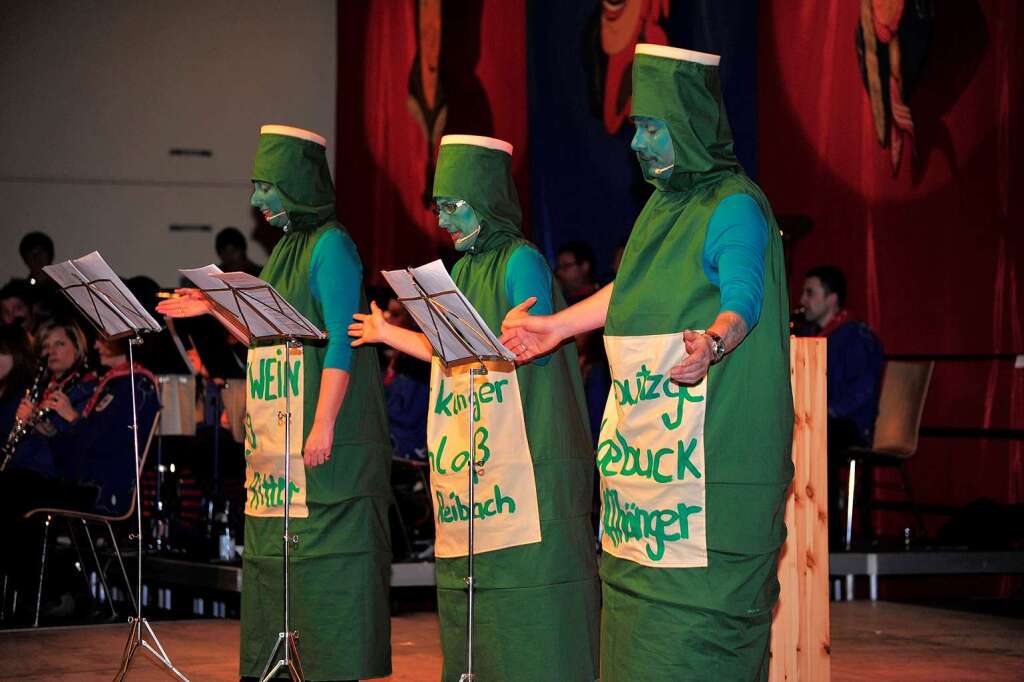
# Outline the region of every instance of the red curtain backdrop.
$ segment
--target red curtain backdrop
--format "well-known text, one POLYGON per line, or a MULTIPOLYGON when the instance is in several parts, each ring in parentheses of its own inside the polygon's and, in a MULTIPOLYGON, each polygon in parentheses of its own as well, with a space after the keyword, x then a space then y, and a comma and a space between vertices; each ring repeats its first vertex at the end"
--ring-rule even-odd
MULTIPOLYGON (((410 76, 417 53, 417 0, 371 0, 338 3, 337 183, 339 215, 358 246, 369 282, 383 284, 378 270, 418 265, 451 252, 450 239, 437 228, 436 220, 421 198, 428 185, 428 162, 436 152, 410 108, 410 76)), ((465 1, 440 3, 441 39, 439 79, 447 101, 447 133, 485 134, 505 139, 515 146, 513 170, 525 215, 528 215, 525 0, 502 2, 465 1)))
MULTIPOLYGON (((860 74, 855 39, 860 13, 859 0, 774 1, 761 5, 759 97, 760 179, 777 213, 807 215, 814 221, 813 231, 793 246, 791 292, 795 307, 805 269, 826 262, 842 267, 849 277, 851 307, 879 333, 888 354, 942 353, 947 354, 1024 352, 1024 230, 1021 176, 1024 142, 1021 126, 1022 10, 1019 0, 949 0, 937 2, 930 43, 916 84, 907 100, 915 125, 914 155, 905 147, 900 167, 894 176, 889 150, 881 148, 875 135, 869 98, 860 74)), ((932 504, 961 505, 984 496, 1003 503, 1024 503, 1024 446, 1018 441, 924 439, 910 467, 917 497, 932 504)), ((1014 369, 1012 362, 938 363, 924 417, 924 425, 1024 428, 1024 369, 1014 369)), ((932 516, 933 531, 944 519, 932 516)))

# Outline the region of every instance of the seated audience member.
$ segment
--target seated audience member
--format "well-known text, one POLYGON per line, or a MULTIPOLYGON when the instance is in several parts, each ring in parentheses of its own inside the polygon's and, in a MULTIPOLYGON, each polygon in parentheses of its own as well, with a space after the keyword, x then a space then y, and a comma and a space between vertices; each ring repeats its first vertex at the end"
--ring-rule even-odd
POLYGON ((34 322, 33 310, 34 292, 26 279, 10 279, 0 290, 0 323, 7 325, 17 325, 29 333, 33 332, 34 322))
MULTIPOLYGON (((395 455, 405 459, 426 460, 426 437, 430 366, 399 351, 388 348, 384 353, 386 359, 383 380, 389 427, 395 455)), ((419 330, 406 308, 393 296, 387 303, 385 317, 389 323, 411 330, 419 330)))
POLYGON ((44 233, 39 231, 26 234, 19 243, 19 252, 29 271, 25 280, 31 289, 32 325, 36 327, 51 319, 79 320, 79 314, 72 304, 61 294, 57 285, 43 269, 54 262, 54 244, 50 237, 44 233))
MULTIPOLYGON (((68 483, 96 491, 90 511, 108 514, 121 514, 128 510, 135 487, 135 454, 132 438, 133 411, 131 374, 128 357, 127 340, 98 340, 94 344, 104 371, 94 392, 70 427, 54 437, 53 447, 59 473, 68 483)), ((141 456, 159 407, 156 377, 136 361, 134 366, 139 452, 141 456)))
MULTIPOLYGON (((578 334, 575 338, 592 436, 595 446, 599 437, 600 426, 608 394, 611 387, 611 378, 603 343, 602 330, 578 334)), ((558 252, 556 274, 561 285, 568 305, 572 305, 590 296, 600 288, 595 279, 596 264, 592 247, 584 242, 574 241, 564 244, 558 252)))
POLYGON ((258 276, 263 267, 251 261, 247 255, 247 240, 239 230, 233 227, 226 227, 216 234, 215 246, 218 257, 221 262, 219 266, 224 272, 244 272, 254 276, 258 276))
POLYGON ((562 287, 566 300, 567 305, 572 305, 596 292, 600 288, 595 279, 595 271, 596 267, 594 252, 590 245, 581 241, 572 241, 563 245, 559 250, 557 256, 556 276, 562 287))
POLYGON ((52 264, 54 259, 54 245, 52 239, 43 232, 36 231, 26 234, 21 240, 19 246, 19 252, 22 259, 29 270, 28 277, 29 284, 33 286, 52 283, 48 275, 43 271, 43 267, 52 264))
POLYGON ((3 324, 0 328, 0 440, 2 446, 14 426, 16 410, 32 381, 36 360, 31 348, 30 338, 20 325, 3 324))
POLYGON ((7 473, 20 472, 25 476, 52 479, 58 475, 51 447, 51 439, 60 432, 66 431, 81 413, 95 389, 95 374, 88 369, 86 357, 86 338, 80 327, 72 322, 49 322, 40 327, 38 334, 40 358, 45 361, 49 379, 36 403, 26 397, 22 398, 17 408, 16 418, 31 423, 31 429, 19 443, 6 468, 7 473))
POLYGON ((844 489, 839 486, 838 471, 846 465, 845 452, 850 446, 868 446, 872 441, 874 424, 877 413, 883 357, 882 347, 878 338, 866 324, 858 320, 846 306, 847 284, 842 271, 833 266, 818 266, 807 271, 800 302, 804 310, 805 323, 796 330, 797 335, 827 337, 827 366, 830 517, 834 542, 840 538, 840 529, 844 527, 839 501, 845 499, 844 489))
MULTIPOLYGON (((29 595, 35 587, 38 576, 39 519, 24 524, 22 516, 34 508, 49 507, 91 510, 96 491, 62 479, 55 454, 54 442, 58 435, 72 428, 87 404, 95 387, 95 377, 86 366, 86 339, 80 328, 74 323, 48 322, 39 329, 40 357, 50 375, 41 396, 34 402, 21 396, 15 413, 18 419, 27 420, 29 428, 19 442, 0 477, 0 527, 5 528, 10 546, 21 550, 0 553, 0 573, 11 579, 13 588, 29 595), (31 554, 24 553, 31 547, 31 554)), ((64 586, 70 584, 69 567, 64 565, 63 577, 51 580, 50 584, 64 586)), ((37 365, 30 361, 29 372, 37 365)), ((65 595, 58 590, 63 605, 65 595)))
POLYGON ((610 270, 613 281, 615 276, 618 273, 624 253, 626 245, 625 240, 618 243, 613 254, 610 270))

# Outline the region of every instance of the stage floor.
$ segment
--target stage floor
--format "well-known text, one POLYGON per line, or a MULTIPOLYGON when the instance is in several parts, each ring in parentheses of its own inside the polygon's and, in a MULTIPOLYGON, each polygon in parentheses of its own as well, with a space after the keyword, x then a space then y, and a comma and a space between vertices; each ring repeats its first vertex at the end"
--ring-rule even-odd
MULTIPOLYGON (((874 682, 889 680, 904 682, 946 680, 1024 680, 1024 620, 950 611, 886 602, 832 603, 832 627, 833 681, 870 680, 874 682)), ((93 681, 109 680, 114 673, 127 632, 126 624, 0 632, 0 679, 93 681)), ((238 621, 223 620, 156 622, 153 627, 176 666, 195 682, 237 680, 238 621)), ((396 682, 432 682, 439 679, 438 624, 434 613, 417 613, 393 618, 394 675, 386 679, 396 682)), ((128 679, 165 681, 172 678, 139 654, 128 679)))

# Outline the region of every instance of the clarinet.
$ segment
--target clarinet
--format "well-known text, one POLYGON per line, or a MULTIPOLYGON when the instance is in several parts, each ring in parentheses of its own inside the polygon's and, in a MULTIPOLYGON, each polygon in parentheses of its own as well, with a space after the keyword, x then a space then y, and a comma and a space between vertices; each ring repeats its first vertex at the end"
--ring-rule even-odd
MULTIPOLYGON (((5 470, 19 444, 34 427, 44 410, 37 410, 29 418, 24 420, 16 418, 14 426, 8 436, 2 451, 2 462, 0 462, 0 472, 5 470)), ((47 383, 48 367, 45 356, 40 361, 35 373, 32 383, 25 393, 25 397, 34 405, 38 402, 47 383)))

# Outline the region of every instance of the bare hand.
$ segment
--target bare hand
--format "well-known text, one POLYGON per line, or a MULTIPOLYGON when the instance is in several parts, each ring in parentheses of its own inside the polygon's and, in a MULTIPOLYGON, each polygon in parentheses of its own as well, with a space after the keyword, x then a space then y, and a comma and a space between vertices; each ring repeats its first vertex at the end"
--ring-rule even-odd
POLYGON ((334 432, 333 424, 327 424, 323 422, 314 422, 303 449, 303 457, 305 465, 309 467, 315 467, 323 464, 330 459, 334 432))
POLYGON ((679 365, 673 366, 670 370, 670 377, 676 382, 687 385, 695 385, 705 378, 711 363, 712 353, 710 340, 702 334, 687 329, 683 334, 684 345, 688 355, 679 365))
POLYGON ((75 410, 66 394, 60 391, 54 391, 42 402, 42 407, 50 409, 69 422, 74 422, 79 416, 77 411, 75 410))
POLYGON ((544 316, 530 315, 528 311, 537 301, 536 297, 530 297, 510 310, 503 319, 501 341, 516 357, 516 364, 524 364, 555 349, 564 339, 554 320, 554 316, 544 316))
POLYGON ((378 343, 385 342, 388 329, 391 325, 386 321, 382 312, 375 302, 370 301, 370 314, 356 313, 352 316, 356 320, 348 328, 348 335, 356 339, 351 342, 352 347, 357 347, 366 343, 378 343))
POLYGON ((173 318, 193 317, 210 313, 210 303, 198 289, 192 288, 180 288, 175 290, 176 297, 163 300, 157 305, 156 310, 162 315, 173 318))
POLYGON ((23 421, 30 419, 35 409, 35 405, 26 398, 22 398, 17 409, 16 414, 16 419, 23 421))

